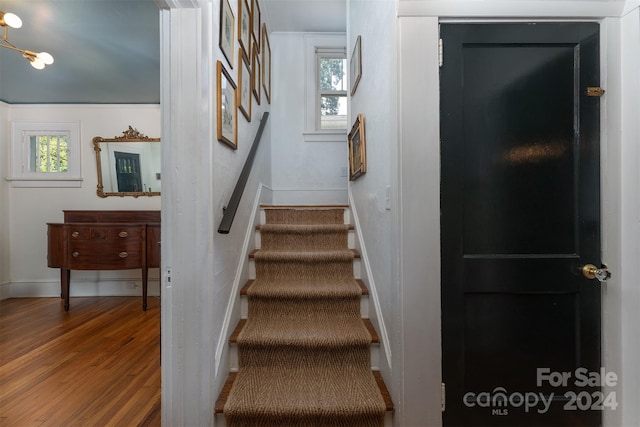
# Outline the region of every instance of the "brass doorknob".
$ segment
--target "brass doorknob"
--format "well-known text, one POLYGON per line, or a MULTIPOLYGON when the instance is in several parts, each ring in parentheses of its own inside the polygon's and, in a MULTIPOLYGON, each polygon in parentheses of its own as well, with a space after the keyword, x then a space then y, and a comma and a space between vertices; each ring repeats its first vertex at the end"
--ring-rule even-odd
POLYGON ((582 273, 584 277, 591 280, 596 279, 601 282, 608 280, 611 276, 611 274, 605 265, 599 268, 592 264, 585 264, 581 269, 582 273))

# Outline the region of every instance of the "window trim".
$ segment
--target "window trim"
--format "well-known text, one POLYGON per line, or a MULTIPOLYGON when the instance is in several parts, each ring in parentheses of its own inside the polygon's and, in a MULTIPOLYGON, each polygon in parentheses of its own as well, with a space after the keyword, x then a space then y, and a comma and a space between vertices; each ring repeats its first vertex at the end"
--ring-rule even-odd
POLYGON ((80 141, 79 122, 62 122, 52 123, 11 121, 11 138, 10 143, 11 157, 10 176, 6 180, 11 182, 12 187, 23 187, 76 188, 81 187, 82 181, 80 165, 80 141), (29 171, 31 149, 29 137, 35 134, 56 135, 64 134, 68 135, 67 147, 69 151, 67 161, 67 172, 33 172, 29 171))
POLYGON ((318 85, 316 75, 317 65, 316 52, 316 48, 333 49, 343 49, 346 53, 346 35, 341 33, 331 34, 319 34, 309 33, 304 35, 305 73, 305 124, 303 134, 304 142, 347 142, 347 129, 331 130, 323 129, 325 130, 318 129, 319 123, 319 110, 318 85))

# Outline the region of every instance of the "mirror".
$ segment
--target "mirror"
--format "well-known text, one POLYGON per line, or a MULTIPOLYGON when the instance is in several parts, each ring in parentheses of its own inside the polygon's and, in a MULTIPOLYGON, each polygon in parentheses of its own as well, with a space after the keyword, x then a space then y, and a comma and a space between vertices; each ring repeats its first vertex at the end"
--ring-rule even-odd
POLYGON ((160 196, 161 180, 160 167, 161 163, 160 152, 160 138, 152 138, 145 136, 129 125, 129 129, 124 131, 122 136, 110 139, 99 137, 92 138, 96 157, 98 179, 97 192, 98 197, 119 196, 160 196))

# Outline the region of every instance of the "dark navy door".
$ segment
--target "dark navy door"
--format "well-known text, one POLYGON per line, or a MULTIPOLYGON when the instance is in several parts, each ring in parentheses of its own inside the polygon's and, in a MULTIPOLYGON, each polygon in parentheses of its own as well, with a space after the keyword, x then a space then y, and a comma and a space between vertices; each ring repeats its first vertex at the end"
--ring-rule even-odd
POLYGON ((442 24, 443 54, 441 73, 441 145, 442 315, 443 377, 446 384, 446 410, 443 416, 444 426, 600 426, 603 397, 593 377, 601 367, 601 328, 600 283, 584 277, 580 268, 587 263, 601 265, 600 220, 599 97, 587 95, 589 87, 599 87, 599 26, 594 23, 522 23, 514 24, 442 24))

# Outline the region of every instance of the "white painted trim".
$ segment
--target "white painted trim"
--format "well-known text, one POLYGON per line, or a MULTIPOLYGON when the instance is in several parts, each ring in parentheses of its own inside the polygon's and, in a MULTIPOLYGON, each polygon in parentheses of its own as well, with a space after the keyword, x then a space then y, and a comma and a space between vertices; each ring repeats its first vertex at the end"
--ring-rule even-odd
MULTIPOLYGON (((225 313, 225 318, 220 333, 220 337, 215 354, 215 365, 214 370, 216 378, 218 376, 222 365, 222 361, 229 358, 223 358, 229 350, 228 338, 232 331, 233 326, 240 318, 240 290, 242 282, 246 276, 242 273, 248 269, 249 257, 249 252, 255 248, 255 229, 261 215, 259 215, 264 185, 260 184, 252 206, 252 211, 245 234, 243 245, 239 256, 239 260, 230 296, 225 313)), ((229 370, 230 366, 224 366, 225 371, 229 370)))
POLYGON ((372 319, 375 324, 380 340, 381 347, 384 351, 387 364, 387 369, 391 370, 392 364, 392 358, 391 347, 384 317, 381 308, 373 273, 370 264, 358 216, 350 187, 348 193, 351 216, 357 237, 357 244, 360 254, 360 270, 361 278, 365 283, 369 291, 369 299, 368 309, 370 314, 372 303, 375 311, 375 319, 372 319))
POLYGON ((11 289, 11 282, 2 282, 4 283, 0 283, 0 301, 11 297, 11 293, 10 295, 11 289))
POLYGON ((480 1, 474 0, 462 0, 458 1, 446 0, 401 0, 398 4, 398 17, 490 17, 515 18, 522 17, 532 19, 536 17, 577 18, 588 18, 621 17, 626 6, 625 1, 593 1, 559 0, 550 1, 530 0, 521 1, 505 0, 480 1))

